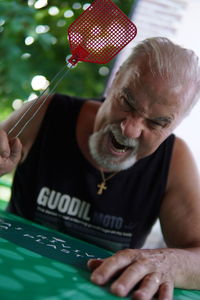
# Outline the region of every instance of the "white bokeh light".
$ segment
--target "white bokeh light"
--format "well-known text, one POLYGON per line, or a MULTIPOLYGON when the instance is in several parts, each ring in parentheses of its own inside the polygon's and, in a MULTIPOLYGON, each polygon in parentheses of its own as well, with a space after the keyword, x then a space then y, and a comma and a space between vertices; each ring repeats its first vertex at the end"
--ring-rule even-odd
POLYGON ((109 73, 109 68, 105 66, 103 66, 99 68, 99 74, 102 76, 107 76, 109 73))
POLYGON ((51 39, 51 44, 54 45, 56 44, 58 40, 57 39, 56 37, 52 36, 51 39))
POLYGON ((48 0, 39 0, 35 2, 34 6, 37 10, 38 9, 42 8, 48 5, 48 0))
POLYGON ((88 3, 85 3, 83 6, 83 10, 85 10, 92 4, 88 3))
POLYGON ((82 7, 81 3, 77 2, 75 2, 72 7, 74 9, 80 9, 82 7))
POLYGON ((75 13, 71 10, 66 10, 64 14, 64 17, 67 18, 71 18, 74 14, 75 13))
POLYGON ((35 0, 28 0, 28 6, 33 6, 35 2, 35 0))
POLYGON ((31 87, 32 85, 33 90, 37 91, 41 90, 45 90, 49 85, 49 81, 47 80, 45 76, 41 75, 38 75, 34 76, 31 82, 31 87))
POLYGON ((31 54, 29 53, 23 53, 21 56, 22 59, 25 60, 31 57, 31 54))
POLYGON ((0 26, 3 26, 5 24, 5 20, 1 18, 0 19, 0 26))
POLYGON ((39 34, 47 33, 49 30, 50 29, 48 25, 38 25, 35 29, 36 33, 39 34))
POLYGON ((55 16, 55 15, 59 14, 59 8, 57 6, 53 6, 49 8, 48 12, 51 16, 55 16))
POLYGON ((62 19, 60 19, 59 21, 58 19, 57 25, 58 27, 62 27, 66 25, 66 21, 62 19))
POLYGON ((25 41, 24 41, 27 46, 28 46, 34 43, 34 41, 35 41, 33 37, 29 36, 25 38, 25 41))
POLYGON ((23 100, 19 99, 15 99, 14 101, 13 99, 12 106, 14 110, 18 110, 22 105, 23 104, 23 100))
POLYGON ((31 101, 36 99, 38 97, 36 93, 31 93, 28 98, 27 101, 31 101))

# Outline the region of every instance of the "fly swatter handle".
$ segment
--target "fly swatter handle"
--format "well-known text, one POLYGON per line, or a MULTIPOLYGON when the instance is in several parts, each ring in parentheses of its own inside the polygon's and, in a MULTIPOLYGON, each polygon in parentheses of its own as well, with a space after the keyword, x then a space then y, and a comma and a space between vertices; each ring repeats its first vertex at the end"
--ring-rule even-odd
POLYGON ((75 47, 77 48, 72 49, 72 55, 68 60, 68 62, 74 66, 75 65, 79 62, 77 61, 84 61, 84 60, 89 54, 89 52, 83 48, 83 47, 79 45, 80 46, 75 47))

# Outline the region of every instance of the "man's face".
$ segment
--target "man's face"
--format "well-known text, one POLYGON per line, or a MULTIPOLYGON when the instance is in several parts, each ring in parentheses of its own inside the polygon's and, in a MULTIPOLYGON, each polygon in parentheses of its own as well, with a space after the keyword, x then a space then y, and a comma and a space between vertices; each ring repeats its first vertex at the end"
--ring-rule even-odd
POLYGON ((177 88, 173 90, 169 91, 165 85, 164 80, 158 79, 153 79, 148 72, 141 76, 139 81, 134 80, 133 75, 133 70, 129 69, 128 71, 123 71, 119 72, 112 85, 105 101, 101 106, 97 114, 94 127, 94 133, 90 136, 89 145, 91 154, 97 165, 105 170, 112 171, 118 171, 126 169, 132 166, 137 160, 145 157, 153 153, 159 146, 170 134, 175 127, 179 124, 183 117, 183 108, 181 102, 180 92, 177 88))

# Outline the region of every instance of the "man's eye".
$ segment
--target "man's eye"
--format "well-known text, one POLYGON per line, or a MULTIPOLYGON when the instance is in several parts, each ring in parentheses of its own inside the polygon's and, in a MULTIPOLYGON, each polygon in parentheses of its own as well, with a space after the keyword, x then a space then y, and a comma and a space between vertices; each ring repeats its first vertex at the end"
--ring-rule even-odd
POLYGON ((120 97, 120 101, 123 106, 125 109, 130 109, 128 110, 132 109, 131 105, 130 104, 126 98, 124 97, 120 97))
POLYGON ((160 127, 164 128, 165 126, 165 124, 161 123, 158 122, 153 120, 149 120, 151 126, 155 128, 160 127))

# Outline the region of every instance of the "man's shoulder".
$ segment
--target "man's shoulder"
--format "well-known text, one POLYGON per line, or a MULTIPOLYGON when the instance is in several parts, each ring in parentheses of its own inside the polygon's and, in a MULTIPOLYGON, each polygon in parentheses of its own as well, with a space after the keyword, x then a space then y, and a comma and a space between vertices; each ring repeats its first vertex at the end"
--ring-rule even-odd
POLYGON ((182 138, 178 137, 175 138, 175 139, 172 156, 170 167, 168 183, 168 186, 173 186, 181 182, 187 182, 192 175, 193 174, 197 174, 198 172, 194 157, 192 152, 187 144, 182 138))
POLYGON ((83 108, 88 110, 93 109, 101 104, 103 100, 103 98, 95 99, 91 97, 91 98, 72 96, 74 95, 62 94, 57 94, 57 93, 51 96, 51 100, 50 109, 52 108, 53 110, 56 108, 63 110, 61 109, 78 109, 83 108))
POLYGON ((174 145, 173 153, 174 159, 177 159, 179 157, 181 158, 183 156, 192 156, 192 153, 188 145, 185 140, 180 137, 176 136, 175 138, 174 145))

